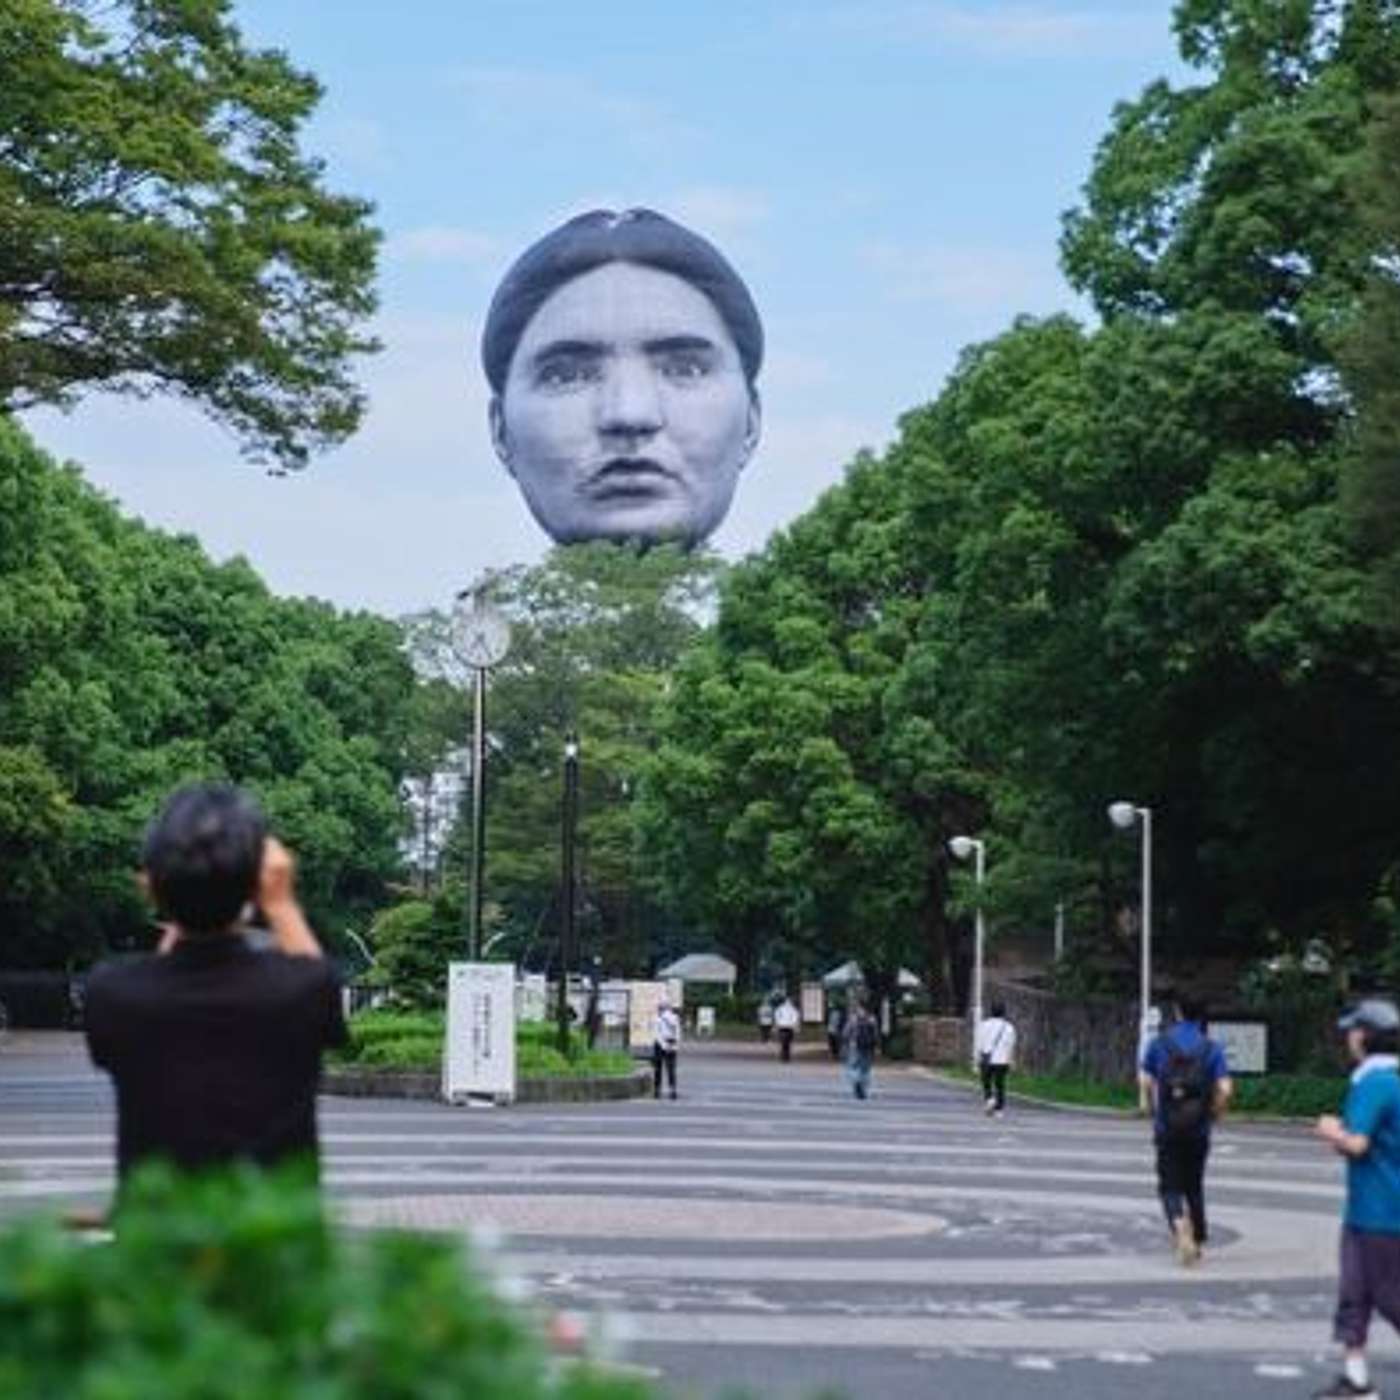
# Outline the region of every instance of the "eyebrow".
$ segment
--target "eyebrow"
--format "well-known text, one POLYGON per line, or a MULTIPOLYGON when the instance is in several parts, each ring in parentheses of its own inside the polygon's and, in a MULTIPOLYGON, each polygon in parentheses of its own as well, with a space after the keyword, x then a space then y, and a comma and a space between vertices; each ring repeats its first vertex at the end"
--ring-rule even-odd
MULTIPOLYGON (((531 364, 537 368, 556 358, 574 357, 602 358, 612 353, 612 346, 602 341, 575 339, 561 339, 547 343, 532 355, 531 364)), ((643 347, 646 353, 653 355, 683 352, 717 352, 719 347, 708 337, 692 334, 679 334, 646 341, 643 347)))
POLYGON ((547 343, 531 356, 531 364, 537 367, 553 359, 568 356, 578 356, 601 357, 609 351, 603 342, 593 341, 561 339, 547 343))
POLYGON ((647 341, 644 347, 649 354, 661 354, 688 351, 714 351, 718 348, 712 340, 704 336, 683 334, 647 341))

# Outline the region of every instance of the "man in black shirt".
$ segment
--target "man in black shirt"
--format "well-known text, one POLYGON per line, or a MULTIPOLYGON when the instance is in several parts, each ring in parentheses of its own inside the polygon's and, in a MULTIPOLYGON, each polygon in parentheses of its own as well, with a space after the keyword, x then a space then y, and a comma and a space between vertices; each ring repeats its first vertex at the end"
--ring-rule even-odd
POLYGON ((87 984, 86 1033, 92 1060, 112 1076, 118 1099, 118 1171, 123 1178, 143 1161, 159 1158, 191 1170, 243 1159, 268 1166, 299 1159, 316 1169, 316 1098, 322 1050, 345 1039, 338 984, 296 902, 292 858, 268 833, 259 809, 248 796, 231 786, 199 785, 176 792, 148 832, 143 855, 145 883, 168 927, 158 953, 95 968, 87 984), (241 920, 248 903, 257 903, 271 931, 272 949, 257 952, 245 938, 241 920))

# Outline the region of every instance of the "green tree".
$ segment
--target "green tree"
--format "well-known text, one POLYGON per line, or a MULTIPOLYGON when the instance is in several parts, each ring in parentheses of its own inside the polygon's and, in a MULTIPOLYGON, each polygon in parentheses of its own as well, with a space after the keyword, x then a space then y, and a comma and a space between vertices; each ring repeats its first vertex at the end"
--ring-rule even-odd
POLYGON ((1363 550, 1374 566, 1378 620, 1390 628, 1400 622, 1400 187, 1395 176, 1400 167, 1400 97, 1376 98, 1366 160, 1359 173, 1357 202, 1373 235, 1373 255, 1360 312, 1344 337, 1341 354, 1346 380, 1357 407, 1355 430, 1344 475, 1345 500, 1363 550))
POLYGON ((396 1001, 411 1007, 426 1008, 439 1007, 445 1002, 448 962, 463 955, 460 902, 409 900, 381 911, 370 924, 369 941, 377 959, 371 977, 374 982, 392 989, 396 1001))
MULTIPOLYGON (((649 892, 635 846, 632 813, 646 756, 654 745, 657 713, 679 656, 698 633, 719 566, 713 556, 666 547, 642 550, 604 543, 554 549, 540 566, 507 569, 481 580, 488 596, 512 621, 511 653, 491 674, 488 704, 489 745, 486 896, 500 907, 506 938, 501 949, 538 964, 555 945, 559 906, 562 758, 565 735, 575 732, 581 744, 577 907, 585 955, 601 957, 610 969, 639 971, 672 950, 671 929, 649 892)), ((451 648, 449 618, 432 613, 409 623, 409 648, 423 674, 453 676, 467 683, 451 648)), ((464 812, 448 848, 447 870, 463 871, 470 816, 464 812)))
POLYGON ((347 438, 361 419, 365 400, 348 373, 352 357, 377 348, 360 327, 374 309, 373 278, 378 234, 368 223, 369 205, 324 188, 322 163, 300 150, 299 131, 321 96, 318 83, 277 52, 249 49, 230 20, 228 0, 15 0, 0 11, 0 407, 11 412, 39 403, 68 403, 91 388, 143 394, 167 390, 192 399, 237 434, 249 454, 285 470, 302 467, 312 451, 347 438))
POLYGON ((276 600, 244 561, 213 566, 192 539, 169 537, 123 517, 71 468, 57 468, 17 429, 0 419, 0 847, 6 854, 6 878, 0 890, 0 963, 59 965, 146 940, 150 922, 132 878, 141 831, 171 787, 200 777, 244 782, 261 797, 274 824, 298 852, 301 884, 313 919, 333 942, 340 925, 366 919, 399 869, 398 841, 404 826, 397 788, 406 766, 415 684, 395 625, 367 615, 343 615, 323 603, 276 600))

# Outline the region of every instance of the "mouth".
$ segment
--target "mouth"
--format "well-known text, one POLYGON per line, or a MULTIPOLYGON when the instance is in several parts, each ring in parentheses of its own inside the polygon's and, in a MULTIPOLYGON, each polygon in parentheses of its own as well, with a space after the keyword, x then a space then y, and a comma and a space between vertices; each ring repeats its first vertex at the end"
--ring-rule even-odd
POLYGON ((643 457, 616 457, 608 460, 587 478, 585 488, 588 494, 596 498, 639 497, 653 496, 668 491, 673 483, 673 474, 655 459, 643 457))

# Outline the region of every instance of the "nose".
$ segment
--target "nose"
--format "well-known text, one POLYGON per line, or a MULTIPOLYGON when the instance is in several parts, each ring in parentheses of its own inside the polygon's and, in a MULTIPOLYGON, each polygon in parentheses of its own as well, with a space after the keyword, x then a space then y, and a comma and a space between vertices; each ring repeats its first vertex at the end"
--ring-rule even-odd
POLYGON ((662 406, 654 367, 644 358, 623 355, 611 364, 600 396, 598 426, 600 433, 609 436, 640 438, 656 433, 663 425, 662 406))

